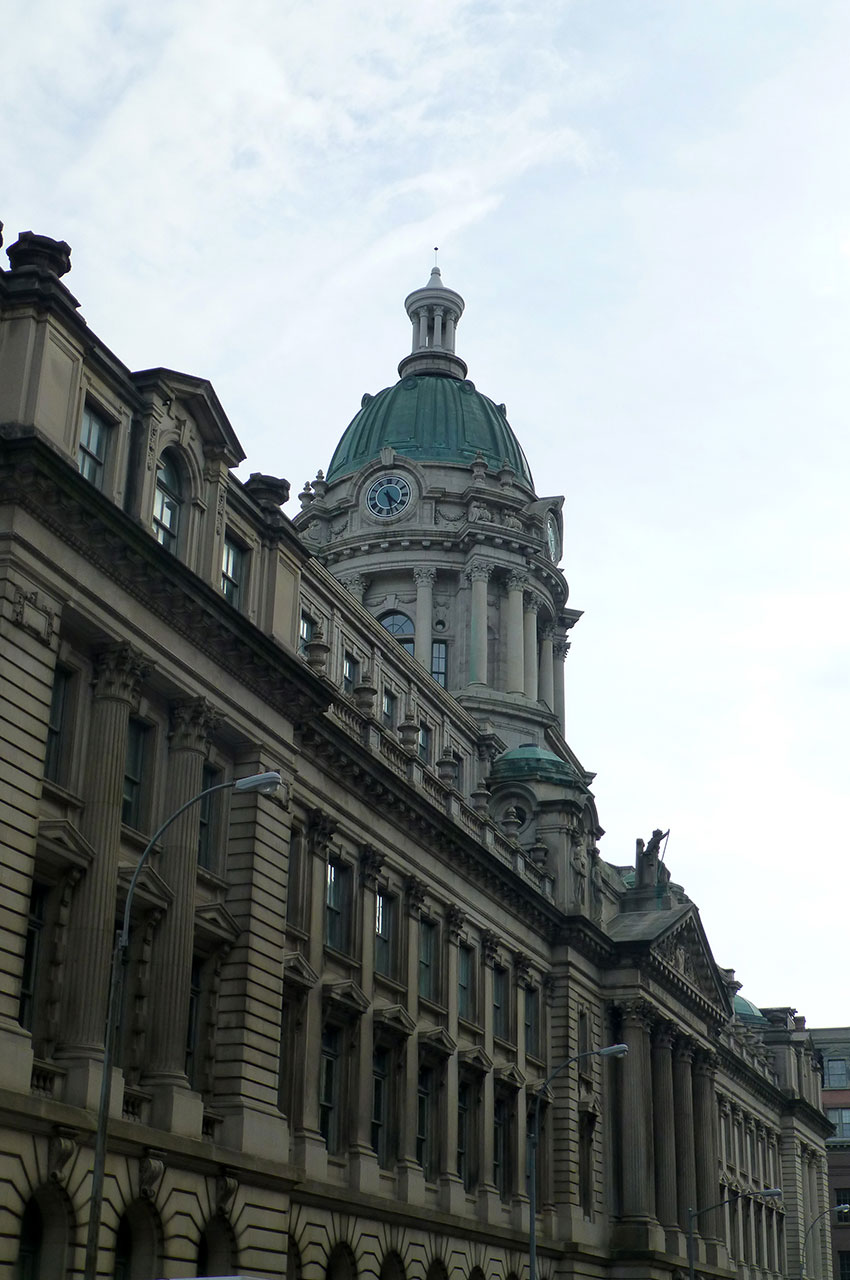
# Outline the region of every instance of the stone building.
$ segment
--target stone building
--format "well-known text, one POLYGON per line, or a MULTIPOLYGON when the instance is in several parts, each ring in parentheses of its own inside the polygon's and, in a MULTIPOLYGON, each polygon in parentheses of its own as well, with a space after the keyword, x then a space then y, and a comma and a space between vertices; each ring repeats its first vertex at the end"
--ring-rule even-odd
POLYGON ((822 1071, 822 1102, 827 1118, 834 1127, 832 1136, 827 1139, 828 1200, 830 1211, 823 1225, 823 1232, 831 1236, 833 1271, 836 1280, 850 1280, 850 1213, 835 1208, 850 1203, 850 1027, 811 1029, 811 1035, 822 1071))
MULTIPOLYGON (((113 937, 140 855, 162 821, 204 791, 163 834, 137 885, 113 1080, 98 1273, 136 1279, 236 1272, 295 1280, 522 1280, 528 1265, 527 1131, 536 1098, 542 1097, 536 1180, 539 1275, 662 1278, 684 1271, 690 1210, 694 1210, 696 1268, 711 1277, 797 1275, 805 1231, 826 1202, 824 1120, 809 1034, 789 1010, 756 1010, 714 960, 696 909, 663 863, 663 832, 606 862, 589 773, 566 744, 563 674, 570 628, 578 621, 562 570, 562 496, 540 497, 504 409, 476 391, 454 346, 464 301, 434 274, 406 303, 414 338, 396 384, 365 402, 291 522, 282 512, 290 486, 272 475, 234 476, 245 454, 211 385, 168 368, 129 371, 88 327, 64 281, 71 255, 65 243, 22 233, 0 278, 0 595, 3 870, 0 969, 0 1275, 82 1276, 113 937), (277 797, 212 788, 269 769, 284 779, 277 797), (629 1055, 603 1060, 588 1051, 622 1041, 629 1055)), ((809 1257, 809 1274, 831 1280, 826 1246, 809 1257)))

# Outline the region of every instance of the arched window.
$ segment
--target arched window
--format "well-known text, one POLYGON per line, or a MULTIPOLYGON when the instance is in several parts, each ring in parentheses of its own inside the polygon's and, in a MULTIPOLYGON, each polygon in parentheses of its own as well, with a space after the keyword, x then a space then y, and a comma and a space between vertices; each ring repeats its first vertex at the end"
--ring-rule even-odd
POLYGON ((379 1280, 406 1280, 404 1266, 401 1258, 397 1252, 391 1251, 385 1257, 382 1263, 379 1278, 379 1280))
POLYGON ((414 655, 414 641, 415 627, 411 618, 400 612, 389 612, 379 618, 380 623, 390 634, 394 636, 408 653, 414 655))
POLYGON ((161 1275, 161 1236, 158 1219, 149 1203, 137 1199, 126 1210, 118 1223, 115 1244, 114 1280, 147 1280, 151 1277, 161 1275))
POLYGON ((63 1190, 51 1184, 38 1187, 26 1206, 22 1217, 19 1249, 14 1275, 16 1280, 65 1280, 67 1272, 67 1255, 72 1226, 70 1204, 63 1190))
POLYGON ((37 1280, 41 1273, 41 1266, 43 1235, 43 1221, 41 1212, 35 1198, 31 1198, 26 1205, 22 1219, 19 1250, 15 1276, 17 1280, 37 1280))
POLYGON ((440 1259, 436 1258, 430 1262, 426 1275, 426 1280, 448 1280, 448 1273, 444 1263, 440 1259))
POLYGON ((338 1243, 332 1250, 327 1262, 326 1271, 326 1280, 357 1280, 357 1268, 353 1253, 349 1246, 344 1243, 338 1243))
POLYGON ((183 503, 183 486, 179 470, 172 451, 166 449, 158 460, 153 515, 153 529, 158 542, 171 552, 176 552, 179 534, 181 510, 183 503))

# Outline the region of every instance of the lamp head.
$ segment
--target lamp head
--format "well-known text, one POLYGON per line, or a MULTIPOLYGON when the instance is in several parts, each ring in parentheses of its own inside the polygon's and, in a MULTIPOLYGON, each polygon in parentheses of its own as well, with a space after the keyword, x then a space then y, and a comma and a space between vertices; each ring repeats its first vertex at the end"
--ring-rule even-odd
POLYGON ((840 1204, 833 1206, 833 1211, 846 1213, 850 1213, 850 1204, 840 1204))
POLYGON ((770 1188, 762 1190, 759 1194, 763 1197, 774 1198, 782 1197, 782 1188, 770 1188))
POLYGON ((628 1054, 629 1050, 628 1045, 624 1043, 617 1043, 600 1048, 597 1052, 598 1056, 607 1057, 622 1057, 628 1054))
POLYGON ((271 771, 247 776, 236 781, 233 785, 234 792, 256 792, 262 794, 276 794, 281 784, 281 776, 279 772, 271 771))

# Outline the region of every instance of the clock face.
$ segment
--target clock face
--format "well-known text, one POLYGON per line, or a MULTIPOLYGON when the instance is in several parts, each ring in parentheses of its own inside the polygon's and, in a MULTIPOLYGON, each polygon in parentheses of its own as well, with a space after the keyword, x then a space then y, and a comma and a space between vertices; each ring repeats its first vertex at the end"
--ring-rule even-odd
POLYGON ((560 539, 557 521, 554 515, 550 513, 547 518, 546 525, 546 533, 550 557, 553 562, 557 562, 560 557, 560 539))
POLYGON ((385 518, 399 514, 408 506, 411 498, 411 490, 408 481, 397 475, 387 475, 379 478, 369 488, 366 499, 367 506, 372 515, 379 518, 385 518))

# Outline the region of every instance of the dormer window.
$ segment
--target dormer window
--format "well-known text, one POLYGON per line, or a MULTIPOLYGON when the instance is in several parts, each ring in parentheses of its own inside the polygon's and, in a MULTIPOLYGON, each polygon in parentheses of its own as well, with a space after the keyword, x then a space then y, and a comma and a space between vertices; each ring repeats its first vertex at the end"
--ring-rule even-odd
POLYGON ((180 516, 183 500, 183 488, 178 468, 170 451, 165 451, 158 462, 153 515, 153 530, 158 542, 171 552, 176 552, 179 532, 180 516))

